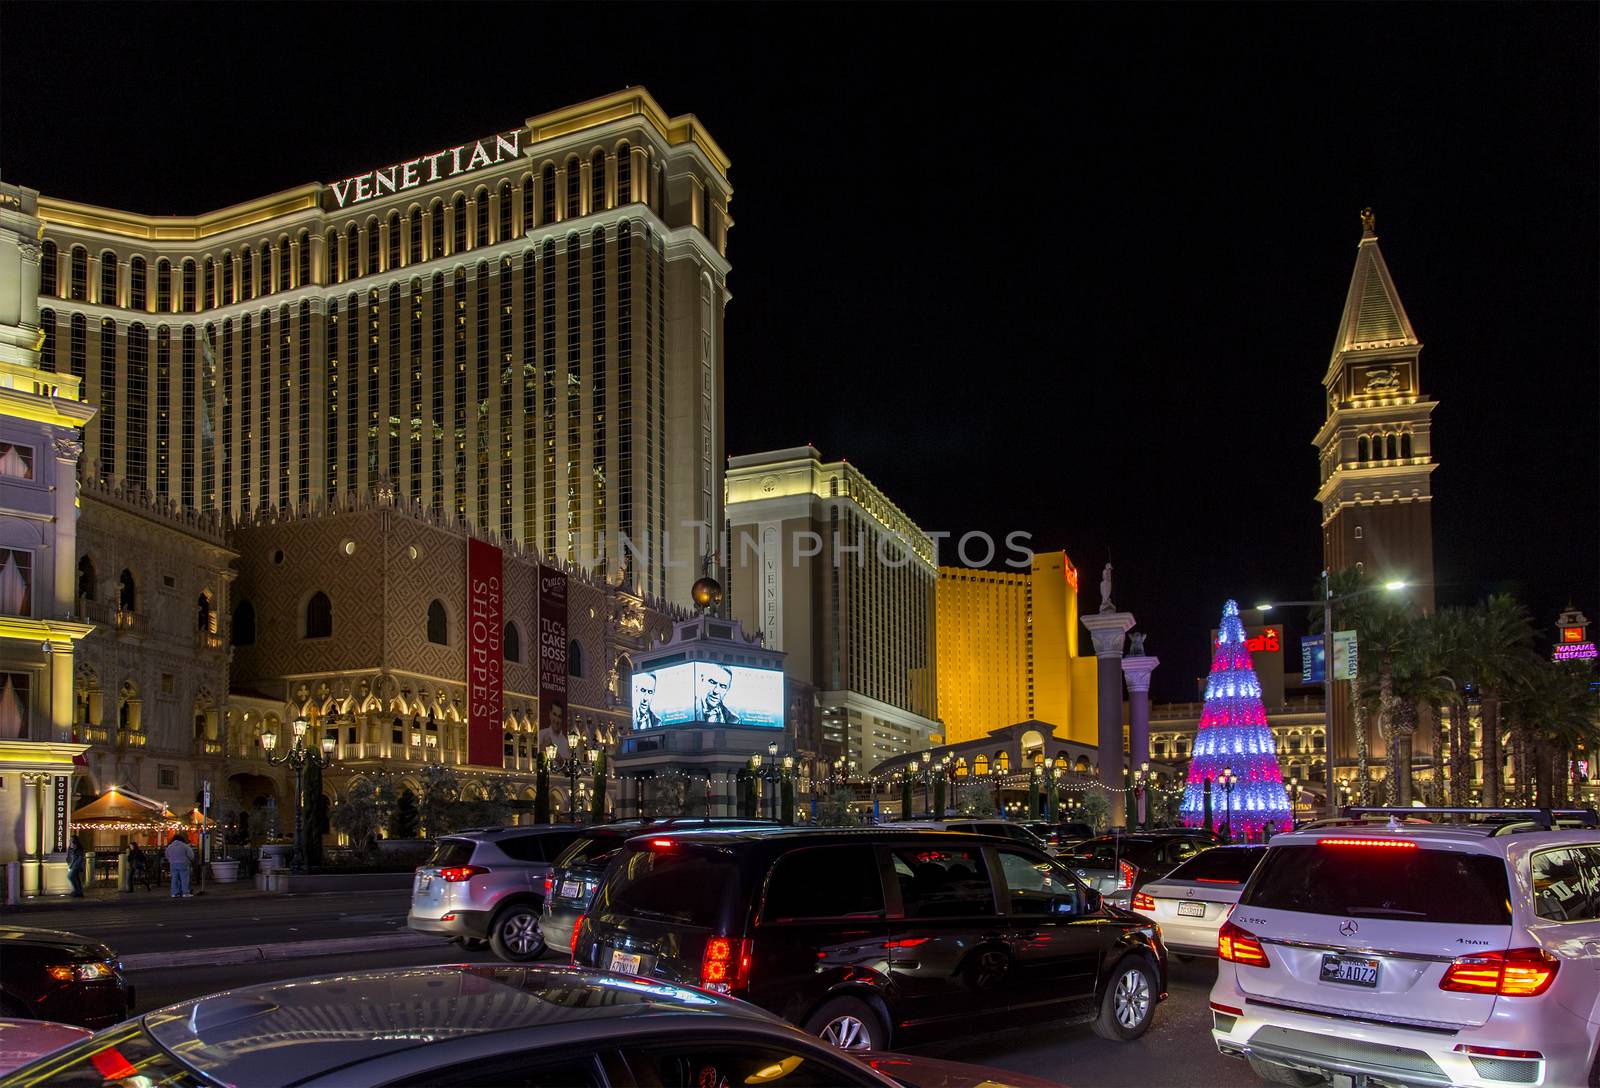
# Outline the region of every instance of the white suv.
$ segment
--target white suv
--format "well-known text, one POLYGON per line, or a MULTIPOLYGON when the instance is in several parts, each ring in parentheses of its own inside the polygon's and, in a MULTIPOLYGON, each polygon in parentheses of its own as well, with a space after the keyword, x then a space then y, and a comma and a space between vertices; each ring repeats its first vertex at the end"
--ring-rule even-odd
POLYGON ((1596 1049, 1600 1026, 1600 829, 1542 831, 1530 825, 1391 823, 1321 828, 1277 835, 1218 935, 1219 973, 1211 994, 1214 1041, 1224 1055, 1247 1058, 1257 1074, 1274 1083, 1296 1085, 1578 1086, 1599 1084, 1596 1049))

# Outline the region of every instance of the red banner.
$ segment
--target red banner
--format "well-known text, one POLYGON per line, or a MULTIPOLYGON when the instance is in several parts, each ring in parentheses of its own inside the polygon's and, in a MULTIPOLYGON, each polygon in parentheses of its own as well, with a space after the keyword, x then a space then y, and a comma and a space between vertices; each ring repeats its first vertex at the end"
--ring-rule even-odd
POLYGON ((503 742, 503 557, 500 548, 469 537, 467 559, 467 678, 469 711, 468 728, 468 763, 498 767, 504 765, 503 742))
POLYGON ((541 746, 556 737, 565 737, 567 729, 566 709, 568 668, 567 655, 567 575, 560 570, 540 565, 538 569, 539 682, 540 738, 541 746))

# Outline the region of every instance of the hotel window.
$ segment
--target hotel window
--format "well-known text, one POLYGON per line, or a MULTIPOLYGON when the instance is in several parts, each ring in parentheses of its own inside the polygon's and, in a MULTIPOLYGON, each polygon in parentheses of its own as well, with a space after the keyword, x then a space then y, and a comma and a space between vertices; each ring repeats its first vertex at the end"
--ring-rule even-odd
POLYGON ((467 226, 466 203, 464 196, 458 194, 453 199, 451 208, 452 226, 452 253, 459 253, 465 251, 467 247, 467 226))
POLYGON ((303 630, 305 639, 332 637, 332 611, 330 598, 323 592, 318 590, 308 601, 305 609, 303 630))
POLYGON ((129 308, 136 310, 143 311, 147 309, 148 301, 146 275, 146 263, 144 257, 136 256, 130 259, 130 291, 129 308))
POLYGON ((475 276, 476 297, 474 302, 475 328, 474 344, 476 380, 474 401, 477 426, 477 492, 473 521, 480 527, 487 526, 489 518, 489 490, 492 476, 489 448, 489 420, 487 413, 490 398, 489 305, 489 265, 480 261, 475 276))
POLYGON ((538 540, 537 529, 538 494, 536 485, 537 447, 537 418, 536 403, 537 377, 538 313, 536 304, 537 270, 534 251, 530 249, 525 252, 520 265, 522 308, 522 333, 517 342, 520 354, 519 380, 522 393, 522 487, 523 520, 521 542, 533 547, 538 540))
POLYGON ((196 334, 193 326, 186 326, 182 330, 180 344, 180 401, 181 405, 180 480, 179 501, 183 506, 194 507, 194 487, 197 376, 196 369, 196 334))
POLYGON ((604 151, 598 150, 591 155, 590 172, 590 213, 598 212, 606 209, 606 157, 604 151))
POLYGON ((378 218, 374 215, 368 219, 362 232, 362 239, 364 243, 361 267, 363 276, 375 275, 380 264, 381 241, 378 218))
POLYGON ((140 323, 129 328, 127 354, 128 363, 126 401, 130 406, 128 417, 125 477, 128 483, 142 489, 148 486, 146 468, 148 430, 148 380, 149 336, 147 328, 140 323))
POLYGON ((155 464, 155 491, 158 496, 167 498, 169 491, 170 414, 171 380, 171 342, 169 329, 163 325, 157 332, 156 363, 156 395, 154 404, 156 425, 155 464))
POLYGON ((513 532, 513 462, 514 440, 513 411, 513 380, 514 372, 512 355, 514 282, 512 257, 502 257, 499 268, 499 310, 496 343, 499 377, 500 411, 499 423, 500 441, 499 480, 500 532, 508 538, 513 532))
POLYGON ((297 270, 298 274, 295 286, 304 287, 312 282, 312 259, 309 232, 302 230, 297 237, 297 270))
POLYGON ((622 205, 632 202, 631 185, 631 146, 624 141, 617 149, 616 156, 617 190, 617 204, 622 205))
POLYGON ((29 673, 0 673, 0 739, 30 739, 29 716, 29 693, 31 678, 29 673))
POLYGON ((98 427, 97 448, 99 477, 107 481, 115 477, 116 433, 116 352, 117 344, 115 319, 103 318, 100 327, 100 395, 94 422, 98 427))
POLYGON ((475 248, 483 248, 489 246, 490 228, 490 202, 487 188, 480 187, 474 195, 473 200, 473 216, 475 224, 475 248))
POLYGON ((569 563, 578 561, 583 529, 579 455, 580 449, 582 367, 581 312, 582 305, 581 252, 579 236, 574 233, 568 235, 565 248, 566 284, 566 414, 564 432, 566 451, 565 473, 566 525, 565 557, 569 563))
POLYGON ((524 174, 521 179, 520 197, 522 208, 522 235, 526 236, 535 227, 534 180, 532 174, 524 174))
POLYGON ((7 476, 15 479, 30 480, 34 479, 34 451, 32 447, 9 442, 0 442, 0 476, 7 476))
POLYGON ((405 225, 409 243, 409 263, 413 265, 423 263, 423 220, 420 208, 413 206, 406 218, 405 225))
POLYGON ((498 212, 498 227, 497 242, 503 242, 513 238, 513 221, 514 201, 512 188, 509 181, 502 181, 497 190, 498 212))
POLYGON ((606 238, 604 228, 596 228, 591 235, 591 337, 591 482, 594 537, 591 555, 601 569, 606 569, 608 520, 607 499, 607 441, 606 304, 606 238))
POLYGON ((225 251, 222 255, 221 260, 222 273, 221 278, 222 286, 221 305, 229 305, 237 301, 234 295, 234 256, 229 252, 225 251))
POLYGON ((254 257, 251 247, 247 246, 242 247, 239 255, 240 273, 240 299, 254 299, 253 285, 254 281, 254 257))
MULTIPOLYGON (((619 533, 630 541, 633 537, 633 492, 632 397, 633 387, 632 364, 632 289, 631 226, 625 221, 619 227, 617 251, 617 397, 618 433, 617 462, 619 469, 618 487, 619 533)), ((633 575, 633 555, 624 548, 623 557, 626 575, 633 575)), ((624 578, 625 584, 633 586, 633 578, 624 578)))
POLYGON ((202 308, 209 309, 216 307, 217 303, 215 292, 216 285, 215 262, 212 257, 207 256, 204 261, 202 271, 201 290, 202 308))
MULTIPOLYGON (((345 466, 341 485, 348 492, 354 492, 359 486, 359 443, 361 432, 358 397, 360 386, 360 345, 364 330, 360 312, 360 296, 353 294, 348 297, 343 364, 344 387, 343 392, 344 408, 345 466)), ((377 288, 371 288, 368 293, 374 300, 374 305, 369 307, 369 314, 375 315, 376 308, 377 288)), ((376 448, 378 436, 375 424, 371 430, 370 443, 376 448)), ((375 360, 375 355, 368 358, 375 360)))
POLYGON ((444 255, 444 240, 445 236, 444 209, 442 202, 436 199, 430 206, 431 230, 429 260, 436 259, 444 255))
POLYGON ((0 547, 0 613, 15 616, 31 616, 31 592, 32 552, 24 550, 0 547))
POLYGON ((409 387, 409 411, 402 421, 396 408, 391 408, 391 427, 399 427, 409 420, 409 474, 407 495, 413 503, 420 499, 422 472, 422 427, 423 413, 422 390, 423 347, 422 332, 423 300, 421 278, 414 278, 410 284, 408 369, 410 374, 409 387))
POLYGON ((401 220, 398 212, 391 212, 387 221, 388 236, 386 249, 388 269, 400 268, 402 261, 402 251, 401 220))
MULTIPOLYGON (((310 302, 302 302, 299 308, 296 332, 298 339, 298 464, 297 501, 303 505, 310 501, 310 461, 311 453, 310 430, 311 404, 311 349, 310 302)), ((281 487, 286 492, 289 473, 286 458, 286 448, 280 445, 280 465, 281 487)), ((288 419, 288 397, 289 383, 285 380, 280 405, 282 418, 288 419)), ((288 331, 287 306, 282 311, 285 336, 288 331)), ((283 366, 287 372, 287 356, 283 366)))
POLYGON ((575 156, 570 156, 565 166, 565 189, 565 218, 571 219, 581 216, 581 168, 579 159, 575 156))
POLYGON ((196 267, 193 259, 186 259, 181 266, 182 283, 180 304, 182 312, 189 313, 196 312, 196 267))
MULTIPOLYGON (((283 234, 275 246, 270 247, 274 260, 272 264, 272 289, 276 294, 290 288, 292 251, 288 236, 283 234)), ((262 249, 264 257, 270 249, 264 242, 262 249)))
POLYGON ((345 279, 357 278, 364 274, 361 256, 361 233, 357 225, 351 224, 346 228, 345 239, 345 279))
POLYGON ((428 606, 426 618, 426 636, 429 643, 448 646, 448 619, 446 611, 441 601, 434 599, 428 606))
POLYGON ((541 206, 540 225, 548 224, 556 220, 556 191, 557 173, 554 165, 547 163, 542 171, 541 180, 541 206))
POLYGON ((333 503, 338 493, 338 423, 340 388, 338 351, 340 342, 341 314, 338 300, 330 300, 327 305, 326 336, 327 359, 326 364, 324 470, 325 498, 329 505, 333 503))
POLYGON ((327 270, 326 283, 331 285, 341 282, 339 262, 340 238, 339 232, 335 229, 331 229, 326 233, 325 243, 327 270))
MULTIPOLYGON (((401 476, 399 409, 401 395, 400 324, 402 309, 400 284, 390 284, 386 312, 387 320, 387 370, 388 376, 387 399, 387 456, 384 468, 392 485, 398 487, 401 476)), ((374 426, 373 443, 377 444, 384 429, 384 419, 378 397, 378 347, 375 341, 377 317, 376 291, 369 300, 369 326, 373 338, 369 343, 369 397, 368 414, 374 426)), ((368 463, 377 460, 374 452, 368 463)))
POLYGON ((100 280, 99 303, 106 306, 118 306, 117 291, 117 256, 112 250, 103 251, 100 257, 100 280))
POLYGON ((172 279, 170 262, 164 258, 158 261, 156 272, 156 308, 158 312, 164 314, 170 312, 172 307, 172 279))
POLYGON ((42 370, 55 373, 56 341, 56 321, 54 311, 46 309, 40 311, 40 329, 42 336, 39 349, 39 364, 42 370))
POLYGON ((466 326, 467 288, 466 270, 458 267, 452 280, 451 301, 453 309, 452 360, 454 370, 453 387, 453 428, 451 438, 454 449, 454 471, 452 489, 456 517, 466 517, 466 450, 468 409, 467 396, 467 330, 466 326))
POLYGON ((69 299, 80 301, 87 301, 88 267, 88 252, 83 246, 74 246, 70 254, 69 299))
POLYGON ((425 418, 423 425, 428 432, 431 452, 431 483, 430 508, 436 512, 442 510, 444 491, 442 460, 444 441, 444 322, 445 308, 444 279, 442 274, 437 274, 432 278, 430 295, 431 315, 430 415, 425 418))
POLYGON ((542 397, 541 406, 542 438, 541 495, 543 506, 543 546, 547 556, 555 553, 556 530, 555 459, 556 455, 555 422, 556 321, 555 246, 553 241, 547 240, 542 248, 539 264, 541 279, 540 292, 542 397))
POLYGON ((40 269, 40 294, 45 297, 56 297, 58 293, 58 252, 54 242, 45 239, 41 246, 40 269))

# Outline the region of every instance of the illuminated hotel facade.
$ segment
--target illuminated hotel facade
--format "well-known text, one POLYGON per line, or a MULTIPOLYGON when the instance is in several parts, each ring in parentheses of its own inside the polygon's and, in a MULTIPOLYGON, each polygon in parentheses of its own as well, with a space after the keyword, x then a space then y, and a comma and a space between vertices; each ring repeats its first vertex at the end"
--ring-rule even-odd
POLYGON ((198 216, 151 216, 40 197, 40 366, 77 378, 96 415, 84 431, 84 478, 116 483, 180 510, 219 511, 237 523, 264 510, 326 511, 391 486, 400 503, 624 583, 646 596, 683 602, 705 563, 706 539, 685 523, 722 523, 723 310, 728 300, 729 161, 694 116, 669 117, 646 91, 636 88, 529 119, 518 127, 331 183, 310 184, 198 216))

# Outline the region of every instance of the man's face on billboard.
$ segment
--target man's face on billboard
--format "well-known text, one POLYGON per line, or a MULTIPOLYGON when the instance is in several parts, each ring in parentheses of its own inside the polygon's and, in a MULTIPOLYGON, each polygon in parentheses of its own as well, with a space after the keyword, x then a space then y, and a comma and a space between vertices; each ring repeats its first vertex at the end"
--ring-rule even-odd
POLYGON ((653 675, 646 675, 639 678, 635 681, 636 700, 638 705, 642 710, 650 708, 655 690, 655 679, 653 675))
POLYGON ((702 695, 702 700, 707 707, 721 707, 723 699, 731 684, 731 674, 722 669, 712 669, 701 675, 702 695))

